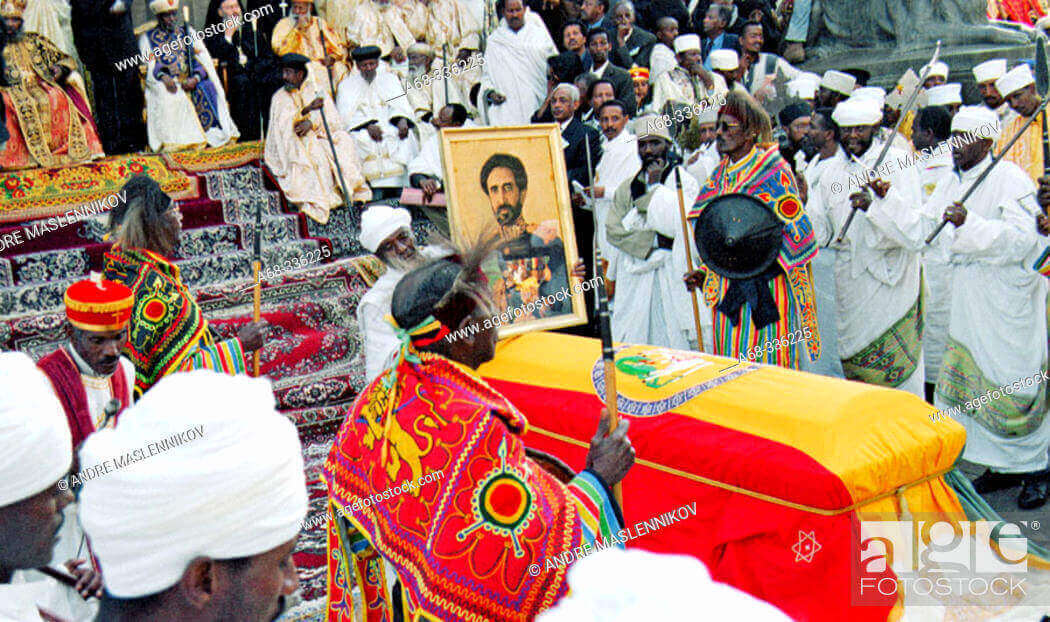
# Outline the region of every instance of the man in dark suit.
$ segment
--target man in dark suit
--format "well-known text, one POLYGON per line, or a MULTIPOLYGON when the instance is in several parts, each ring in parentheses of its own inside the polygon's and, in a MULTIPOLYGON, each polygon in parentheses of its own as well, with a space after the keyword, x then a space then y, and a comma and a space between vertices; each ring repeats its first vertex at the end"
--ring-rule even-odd
POLYGON ((581 11, 581 20, 589 32, 598 29, 607 33, 609 42, 613 50, 607 54, 612 63, 626 70, 631 64, 630 58, 625 51, 620 49, 617 45, 617 29, 611 18, 607 14, 609 10, 609 0, 582 0, 580 5, 581 11))
POLYGON ((712 3, 703 19, 703 29, 704 35, 701 42, 701 52, 705 68, 710 71, 711 67, 708 58, 711 51, 721 49, 738 49, 738 36, 725 31, 729 21, 732 17, 732 11, 727 6, 712 3))
POLYGON ((656 36, 652 33, 635 25, 636 17, 635 8, 631 0, 619 0, 613 7, 613 21, 617 28, 617 44, 628 56, 632 65, 648 67, 649 57, 657 40, 656 36))
MULTIPOLYGON (((575 86, 567 84, 557 85, 552 93, 550 107, 555 120, 561 128, 565 162, 570 187, 574 181, 585 187, 590 185, 590 176, 587 165, 587 152, 589 144, 591 165, 596 166, 602 155, 600 132, 583 124, 575 113, 580 104, 580 92, 575 86)), ((582 202, 574 201, 572 206, 577 251, 587 266, 587 278, 593 276, 594 215, 590 210, 584 209, 582 202)), ((570 332, 591 336, 596 336, 596 325, 593 312, 593 296, 584 295, 588 310, 589 324, 570 332)))
POLYGON ((587 70, 596 76, 613 84, 617 99, 625 103, 628 107, 628 115, 634 115, 636 104, 633 95, 633 83, 628 72, 612 63, 609 58, 611 43, 605 30, 593 29, 588 33, 587 46, 592 59, 592 64, 587 70))
POLYGON ((686 4, 681 0, 636 0, 637 16, 637 24, 653 33, 658 30, 658 21, 664 17, 671 17, 686 31, 691 18, 686 4))

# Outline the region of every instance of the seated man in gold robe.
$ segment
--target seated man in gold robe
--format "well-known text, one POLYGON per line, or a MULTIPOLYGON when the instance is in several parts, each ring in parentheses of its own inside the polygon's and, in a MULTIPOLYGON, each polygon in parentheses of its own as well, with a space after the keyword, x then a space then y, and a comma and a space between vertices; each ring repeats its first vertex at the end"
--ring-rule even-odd
POLYGON ((310 58, 309 69, 310 80, 315 82, 330 94, 334 94, 334 88, 349 71, 345 45, 341 35, 322 18, 311 14, 313 7, 313 0, 292 0, 290 14, 275 25, 270 43, 276 55, 297 54, 310 58))
POLYGON ((3 0, 0 9, 7 42, 2 49, 4 74, 0 91, 9 140, 0 152, 0 170, 63 166, 85 162, 104 155, 100 140, 74 60, 42 35, 22 31, 25 0, 3 0))

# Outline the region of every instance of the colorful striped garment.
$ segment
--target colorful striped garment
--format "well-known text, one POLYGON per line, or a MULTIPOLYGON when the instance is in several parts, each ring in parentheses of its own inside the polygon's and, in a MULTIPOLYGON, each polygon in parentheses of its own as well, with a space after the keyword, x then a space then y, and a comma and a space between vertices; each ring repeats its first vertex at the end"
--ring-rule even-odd
POLYGON ((760 329, 754 327, 750 303, 745 303, 740 311, 741 319, 735 327, 730 318, 715 309, 729 290, 730 280, 701 265, 706 274, 703 289, 706 303, 712 310, 713 317, 715 354, 736 358, 756 348, 762 349, 753 360, 797 369, 800 364, 799 353, 804 342, 811 360, 817 360, 821 350, 810 264, 818 250, 810 221, 804 213, 793 174, 776 145, 757 145, 740 162, 730 164, 729 158, 724 158, 702 188, 688 217, 695 222, 711 199, 730 193, 745 193, 765 203, 784 224, 783 243, 776 262, 783 272, 770 280, 768 286, 779 313, 779 320, 760 329), (791 334, 808 327, 807 339, 789 338, 791 334), (777 338, 786 346, 768 347, 777 338))
POLYGON ((143 249, 115 247, 104 256, 104 277, 132 288, 135 295, 135 302, 129 328, 129 340, 123 352, 134 363, 136 371, 135 396, 139 397, 164 376, 177 371, 207 368, 231 374, 246 373, 245 356, 240 341, 236 338, 215 342, 208 330, 208 324, 200 308, 180 278, 178 266, 157 254, 143 249))
MULTIPOLYGON (((566 594, 566 564, 551 566, 546 562, 585 544, 608 543, 623 522, 603 482, 586 470, 564 485, 526 456, 523 438, 528 422, 516 407, 471 370, 435 354, 419 353, 419 363, 404 361, 388 373, 396 373, 396 391, 386 388, 383 373, 362 392, 346 418, 321 473, 334 507, 343 508, 349 527, 346 533, 329 530, 329 591, 328 620, 355 620, 347 572, 365 581, 366 601, 386 608, 388 597, 374 597, 365 572, 359 571, 362 552, 354 548, 355 533, 364 536, 379 555, 396 569, 405 596, 407 620, 529 621, 566 594), (387 490, 441 470, 443 477, 390 496, 387 490), (385 420, 392 392, 397 397, 391 421, 385 420), (354 559, 349 572, 343 562, 348 547, 354 559), (361 502, 382 494, 373 504, 361 502)), ((385 613, 368 604, 365 620, 382 620, 385 613)))

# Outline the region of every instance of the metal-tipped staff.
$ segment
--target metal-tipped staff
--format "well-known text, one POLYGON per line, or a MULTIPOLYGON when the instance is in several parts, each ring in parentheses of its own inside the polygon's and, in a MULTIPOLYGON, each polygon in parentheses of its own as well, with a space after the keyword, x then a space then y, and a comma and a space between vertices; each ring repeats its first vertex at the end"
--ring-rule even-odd
MULTIPOLYGON (((615 375, 616 371, 606 288, 604 278, 599 278, 596 291, 597 307, 602 347, 605 388, 605 404, 610 416, 609 435, 619 426, 619 417, 617 403, 618 395, 616 387, 615 375)), ((592 217, 595 223, 595 235, 597 235, 597 211, 594 195, 594 180, 591 151, 589 140, 585 140, 590 200, 592 211, 592 217)), ((618 481, 613 488, 614 498, 623 511, 622 485, 618 481)), ((601 257, 600 246, 594 241, 595 271, 601 271, 601 257)))
POLYGON ((449 90, 448 75, 450 71, 447 58, 447 53, 448 47, 447 43, 444 43, 442 49, 442 56, 443 62, 442 73, 444 89, 445 106, 450 104, 449 95, 449 90))
MULTIPOLYGON (((336 87, 334 81, 334 72, 332 64, 327 64, 327 72, 329 80, 329 85, 333 101, 336 99, 336 87)), ((325 37, 320 17, 318 17, 317 24, 321 42, 322 50, 326 58, 329 56, 325 37)))
POLYGON ((194 75, 193 62, 193 39, 190 34, 190 5, 188 4, 183 6, 184 29, 186 38, 189 42, 186 46, 187 74, 187 81, 194 75))
MULTIPOLYGON (((684 203, 683 187, 681 182, 680 169, 676 166, 674 170, 681 224, 687 262, 688 271, 693 273, 694 267, 690 244, 689 243, 689 233, 684 203)), ((703 352, 703 345, 702 332, 699 312, 699 308, 696 289, 691 292, 691 297, 695 326, 697 337, 698 351, 703 352)))
POLYGON ((335 149, 328 122, 324 110, 324 101, 319 109, 326 135, 327 141, 330 147, 333 159, 339 179, 340 186, 343 192, 344 206, 349 210, 351 206, 351 198, 345 183, 342 170, 337 153, 335 149))
MULTIPOLYGON (((253 322, 259 322, 261 318, 261 222, 261 200, 256 200, 255 222, 253 236, 253 257, 252 264, 254 285, 253 292, 253 322)), ((260 349, 256 349, 253 355, 253 375, 257 378, 260 374, 260 349)))
MULTIPOLYGON (((1047 95, 1048 76, 1046 44, 1047 40, 1045 32, 1038 30, 1039 40, 1037 44, 1036 63, 1036 73, 1037 87, 1040 93, 1045 99, 1047 95)), ((1050 138, 1048 138, 1048 125, 1045 113, 1042 117, 1042 141, 1044 172, 1044 176, 1050 176, 1050 138)))
MULTIPOLYGON (((933 66, 939 57, 941 41, 937 40, 933 57, 924 68, 919 79, 920 88, 915 88, 904 106, 891 134, 887 139, 875 163, 869 170, 877 170, 885 157, 894 139, 899 133, 899 129, 904 118, 911 109, 921 89, 921 84, 925 81, 933 66)), ((859 208, 853 206, 834 243, 842 243, 859 208)), ((865 185, 861 192, 868 194, 868 189, 865 185)))
MULTIPOLYGON (((1012 147, 1035 121, 1043 114, 1045 124, 1045 116, 1044 112, 1050 102, 1050 82, 1045 69, 1036 76, 1037 87, 1043 99, 1041 105, 1004 147, 999 154, 995 155, 990 163, 956 203, 963 204, 986 178, 995 166, 1005 157, 1012 147)), ((925 242, 928 246, 945 227, 949 221, 943 220, 934 231, 926 238, 925 242)), ((1047 136, 1044 132, 1044 142, 1047 136)))

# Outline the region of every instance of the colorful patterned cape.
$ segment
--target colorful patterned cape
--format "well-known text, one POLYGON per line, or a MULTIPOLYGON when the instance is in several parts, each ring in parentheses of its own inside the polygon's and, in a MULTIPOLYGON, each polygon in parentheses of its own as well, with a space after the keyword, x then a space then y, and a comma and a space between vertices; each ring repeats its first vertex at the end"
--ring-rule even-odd
MULTIPOLYGON (((364 390, 349 411, 322 471, 334 507, 341 508, 351 526, 396 570, 404 590, 407 619, 508 622, 530 620, 567 593, 565 564, 551 566, 546 562, 586 542, 608 542, 621 523, 604 484, 586 470, 565 486, 525 456, 522 436, 528 426, 523 414, 473 372, 443 357, 422 352, 417 365, 405 362, 381 375, 364 390), (391 392, 383 383, 389 373, 397 373, 394 416, 386 421, 391 392), (382 493, 435 473, 429 482, 387 495, 382 493), (375 494, 376 502, 360 509, 361 500, 375 494)), ((329 543, 330 582, 328 620, 354 620, 339 543, 329 543)), ((371 572, 357 564, 352 572, 365 583, 366 601, 378 600, 368 579, 371 572)), ((353 535, 345 545, 356 555, 359 548, 353 535)), ((369 610, 364 619, 382 619, 369 610)))
POLYGON ((246 372, 245 357, 241 343, 235 338, 216 343, 209 332, 207 322, 195 300, 181 281, 178 266, 157 254, 146 250, 115 246, 104 258, 104 277, 123 284, 134 290, 135 302, 129 328, 129 340, 123 351, 135 365, 136 373, 135 393, 137 398, 165 375, 178 371, 206 368, 233 374, 246 372))
MULTIPOLYGON (((723 333, 740 333, 732 336, 722 351, 736 357, 748 347, 763 344, 763 334, 784 338, 792 329, 809 328, 806 344, 812 360, 817 360, 821 350, 814 294, 809 264, 816 255, 817 246, 811 223, 805 214, 798 194, 795 180, 787 162, 780 155, 778 145, 756 145, 747 156, 734 165, 725 157, 701 189, 688 218, 693 220, 699 217, 711 199, 729 193, 745 193, 765 203, 784 224, 783 243, 776 261, 787 276, 786 283, 778 276, 773 282, 773 295, 781 314, 781 321, 761 331, 754 331, 748 315, 735 330, 723 325, 723 333)), ((705 268, 704 292, 707 305, 714 308, 725 295, 730 281, 705 268)), ((791 365, 775 352, 770 363, 791 365)), ((726 324, 726 317, 715 311, 716 330, 719 323, 726 324)))

